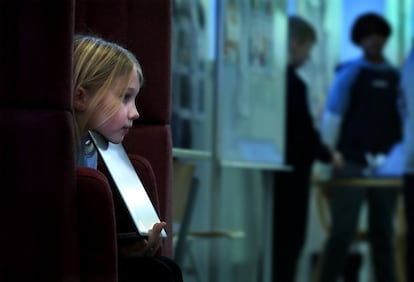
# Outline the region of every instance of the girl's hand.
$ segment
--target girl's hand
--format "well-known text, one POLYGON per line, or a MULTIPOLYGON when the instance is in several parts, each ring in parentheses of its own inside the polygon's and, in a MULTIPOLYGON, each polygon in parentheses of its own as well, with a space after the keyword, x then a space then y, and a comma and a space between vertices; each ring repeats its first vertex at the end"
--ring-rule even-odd
POLYGON ((166 227, 166 222, 161 222, 159 223, 155 223, 149 233, 148 239, 143 238, 138 240, 131 244, 126 246, 123 246, 120 250, 121 255, 128 257, 150 256, 154 256, 162 245, 162 238, 161 233, 162 229, 166 227))
POLYGON ((152 256, 156 254, 158 250, 162 245, 162 237, 161 233, 162 229, 166 227, 166 223, 165 222, 161 222, 159 223, 155 223, 149 233, 147 244, 145 250, 145 255, 150 256, 152 256))
POLYGON ((335 151, 333 154, 333 158, 332 162, 335 168, 336 169, 338 170, 343 168, 344 164, 344 160, 342 155, 339 151, 335 151))

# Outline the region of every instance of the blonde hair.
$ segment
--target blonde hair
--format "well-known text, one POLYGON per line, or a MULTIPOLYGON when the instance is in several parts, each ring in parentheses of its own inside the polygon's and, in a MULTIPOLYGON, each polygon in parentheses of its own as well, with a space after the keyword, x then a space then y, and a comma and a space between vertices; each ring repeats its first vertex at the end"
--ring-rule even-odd
POLYGON ((82 137, 78 135, 88 130, 87 125, 91 123, 92 113, 98 109, 105 120, 109 118, 116 112, 120 105, 122 99, 115 99, 112 104, 104 106, 102 102, 108 90, 115 88, 117 96, 122 97, 128 85, 129 74, 135 69, 138 71, 139 85, 141 86, 143 82, 143 76, 141 67, 135 56, 129 51, 115 43, 109 42, 101 38, 92 36, 76 35, 74 39, 73 60, 73 88, 75 93, 82 87, 88 94, 93 96, 90 105, 81 120, 78 120, 76 110, 74 113, 76 133, 79 142, 82 137))

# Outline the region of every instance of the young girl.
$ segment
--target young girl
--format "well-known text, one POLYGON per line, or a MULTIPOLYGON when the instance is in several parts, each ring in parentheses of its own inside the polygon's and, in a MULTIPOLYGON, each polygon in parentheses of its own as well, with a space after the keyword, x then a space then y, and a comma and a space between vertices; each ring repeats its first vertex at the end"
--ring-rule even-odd
MULTIPOLYGON (((143 82, 143 74, 139 63, 133 54, 119 45, 106 41, 101 38, 90 36, 75 36, 73 55, 73 100, 74 120, 77 142, 77 165, 97 168, 97 154, 87 132, 91 130, 98 132, 109 141, 113 143, 121 143, 133 123, 139 116, 135 103, 135 99, 143 82)), ((119 246, 118 270, 119 274, 119 281, 182 281, 182 276, 179 268, 170 258, 155 256, 162 243, 161 230, 166 226, 165 222, 155 223, 148 239, 143 238, 126 245, 119 246)))

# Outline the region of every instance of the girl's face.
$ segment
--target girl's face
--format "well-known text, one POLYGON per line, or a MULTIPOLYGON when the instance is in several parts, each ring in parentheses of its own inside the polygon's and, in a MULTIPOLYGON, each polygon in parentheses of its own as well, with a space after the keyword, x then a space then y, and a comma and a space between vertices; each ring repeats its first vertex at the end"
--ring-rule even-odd
MULTIPOLYGON (((121 143, 126 135, 133 124, 133 121, 139 117, 139 114, 136 107, 135 103, 135 99, 137 96, 140 87, 139 83, 138 74, 135 68, 130 75, 128 86, 122 98, 121 104, 116 112, 112 116, 102 123, 97 124, 101 124, 92 130, 94 130, 98 132, 102 135, 109 141, 113 143, 121 143)), ((113 99, 119 99, 115 93, 107 93, 103 101, 104 104, 108 103, 112 103, 113 99)), ((108 92, 113 92, 109 90, 108 92)), ((95 113, 98 115, 100 113, 95 113)))

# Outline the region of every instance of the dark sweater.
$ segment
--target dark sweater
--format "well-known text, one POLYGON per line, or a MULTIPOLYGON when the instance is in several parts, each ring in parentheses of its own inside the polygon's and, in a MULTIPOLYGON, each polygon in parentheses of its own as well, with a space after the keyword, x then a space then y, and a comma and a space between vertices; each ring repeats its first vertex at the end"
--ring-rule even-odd
POLYGON ((314 127, 313 120, 309 110, 307 99, 307 88, 304 82, 297 74, 294 68, 288 67, 286 74, 287 91, 286 138, 286 160, 288 164, 293 166, 296 168, 303 168, 310 167, 315 159, 325 162, 330 162, 332 159, 332 154, 326 145, 322 142, 319 134, 314 127))
POLYGON ((350 104, 344 118, 341 128, 338 144, 338 148, 347 159, 362 164, 366 164, 365 154, 369 152, 375 154, 380 153, 384 154, 388 152, 393 145, 401 139, 401 121, 397 106, 399 76, 397 72, 392 69, 378 70, 365 67, 361 67, 350 91, 350 104))

